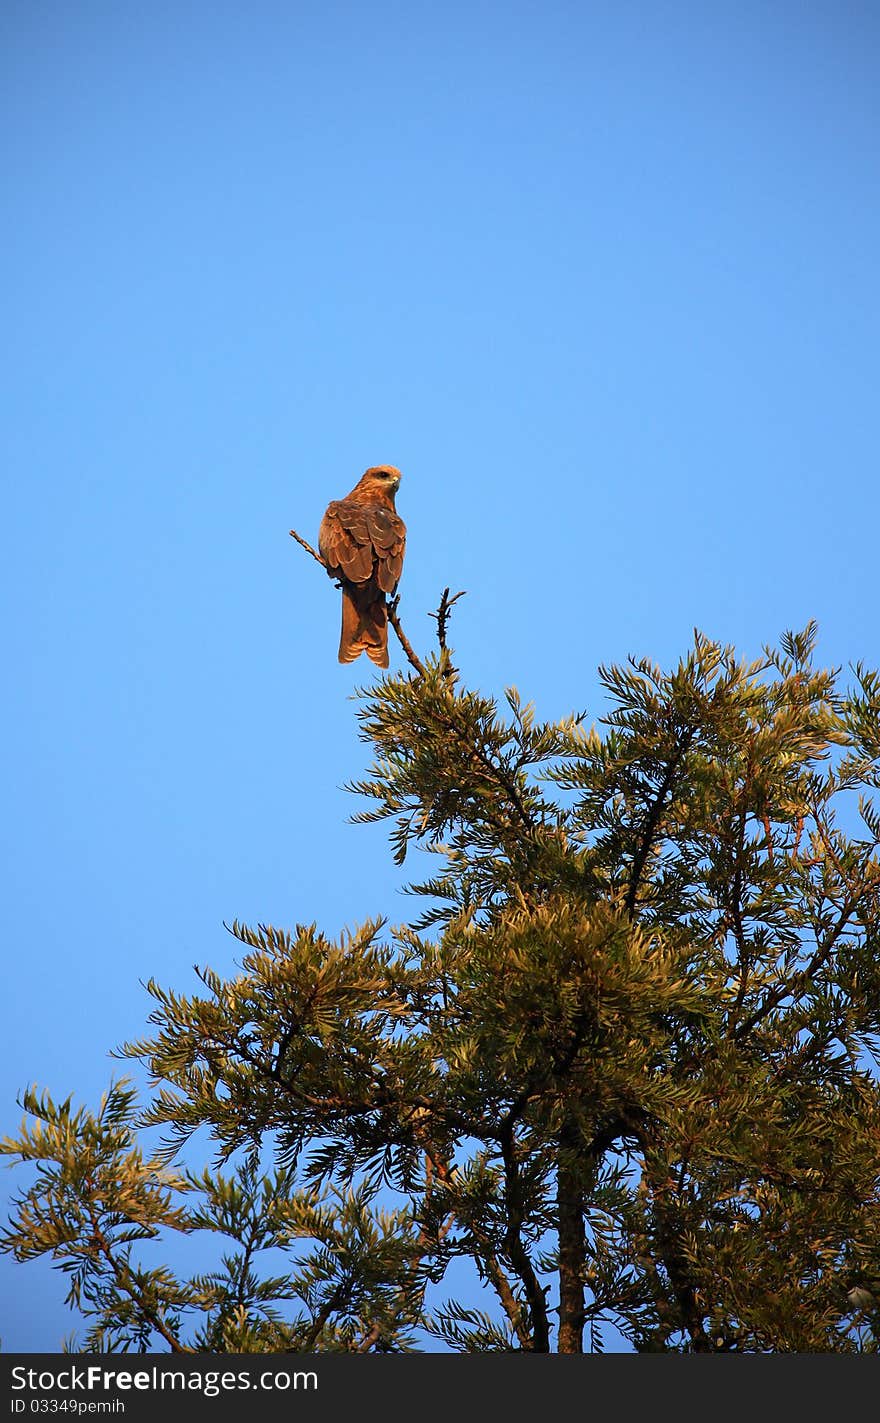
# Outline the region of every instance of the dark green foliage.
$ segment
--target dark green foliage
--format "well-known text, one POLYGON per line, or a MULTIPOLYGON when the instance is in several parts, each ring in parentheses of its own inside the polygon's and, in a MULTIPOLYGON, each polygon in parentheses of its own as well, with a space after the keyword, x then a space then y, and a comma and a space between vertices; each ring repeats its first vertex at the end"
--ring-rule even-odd
POLYGON ((315 928, 231 927, 245 949, 239 974, 227 982, 205 969, 200 994, 184 998, 153 985, 152 1035, 121 1050, 147 1067, 156 1091, 139 1114, 126 1087, 114 1087, 96 1118, 27 1094, 23 1106, 35 1121, 1 1149, 40 1165, 2 1241, 20 1260, 49 1252, 71 1276, 70 1300, 91 1320, 86 1348, 168 1347, 216 1351, 410 1349, 599 1351, 610 1323, 639 1351, 875 1351, 880 1291, 880 856, 880 816, 870 800, 880 777, 880 678, 858 666, 852 691, 832 672, 812 669, 813 626, 748 665, 703 636, 672 674, 640 661, 600 672, 611 706, 599 732, 574 717, 546 726, 509 691, 506 710, 459 685, 445 649, 419 676, 388 676, 361 695, 359 718, 376 763, 352 789, 370 800, 360 820, 388 819, 397 862, 415 846, 437 856, 438 872, 410 888, 425 904, 415 924, 390 930, 375 921, 335 944, 315 928), (139 1263, 167 1232, 217 1232, 230 1251, 212 1273, 183 1279, 139 1263), (479 1307, 442 1299, 444 1276, 465 1259, 486 1287, 479 1307), (207 1128, 217 1150, 217 1168, 198 1174, 180 1167, 190 1135, 207 1128), (149 1127, 164 1132, 165 1147, 141 1155, 136 1137, 149 1127))

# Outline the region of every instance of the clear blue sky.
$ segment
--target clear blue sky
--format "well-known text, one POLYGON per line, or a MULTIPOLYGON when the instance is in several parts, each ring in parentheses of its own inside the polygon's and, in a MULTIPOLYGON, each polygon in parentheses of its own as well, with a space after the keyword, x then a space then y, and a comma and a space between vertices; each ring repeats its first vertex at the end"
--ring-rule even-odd
MULTIPOLYGON (((687 649, 694 625, 752 655, 784 629, 819 619, 823 660, 880 662, 877 561, 880 280, 880 13, 872 0, 690 0, 519 3, 164 0, 49 5, 7 0, 0 11, 4 315, 2 366, 4 652, 2 1130, 18 1126, 15 1094, 29 1081, 94 1104, 115 1069, 107 1050, 145 1027, 145 977, 190 992, 195 962, 231 971, 237 952, 220 921, 320 922, 331 934, 379 912, 401 921, 411 913, 379 827, 351 827, 344 782, 365 768, 348 694, 372 669, 337 665, 338 594, 287 533, 315 539, 322 510, 374 462, 403 469, 398 506, 410 529, 401 611, 412 642, 427 650, 442 587, 466 588, 452 631, 465 680, 493 692, 512 682, 547 715, 600 711, 595 665, 636 653, 668 664, 687 649)), ((74 1326, 57 1273, 0 1260, 0 1338, 5 1349, 53 1350, 74 1326)))

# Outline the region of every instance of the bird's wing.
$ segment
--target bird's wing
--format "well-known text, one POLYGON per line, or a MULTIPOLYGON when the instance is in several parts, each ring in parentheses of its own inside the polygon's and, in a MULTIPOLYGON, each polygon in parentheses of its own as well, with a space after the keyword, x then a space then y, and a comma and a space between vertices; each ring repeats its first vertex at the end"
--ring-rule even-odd
POLYGON ((406 529, 402 519, 392 510, 379 506, 373 506, 368 511, 369 517, 368 521, 370 537, 376 560, 376 579, 382 591, 388 594, 393 593, 400 579, 405 549, 406 529))
POLYGON ((332 576, 340 576, 353 583, 364 584, 374 578, 382 592, 391 593, 397 585, 402 569, 406 532, 404 523, 395 512, 380 505, 370 505, 348 499, 331 502, 323 518, 319 534, 319 549, 332 576))
POLYGON ((330 573, 356 583, 366 582, 372 577, 374 556, 367 518, 368 510, 360 504, 347 500, 331 502, 323 518, 319 533, 319 548, 330 573))

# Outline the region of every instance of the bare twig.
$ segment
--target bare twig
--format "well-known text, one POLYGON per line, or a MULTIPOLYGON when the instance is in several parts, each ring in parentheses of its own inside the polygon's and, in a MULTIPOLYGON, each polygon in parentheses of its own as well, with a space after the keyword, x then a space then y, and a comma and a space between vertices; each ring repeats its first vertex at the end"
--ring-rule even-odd
MULTIPOLYGON (((399 596, 387 604, 388 618, 409 662, 420 675, 424 675, 425 668, 412 647, 403 630, 397 612, 399 596)), ((320 554, 295 530, 291 529, 290 534, 327 572, 327 564, 320 554)))
POLYGON ((420 675, 424 675, 425 668, 412 647, 401 626, 397 611, 399 600, 399 594, 387 605, 388 619, 396 634, 406 656, 410 663, 420 675))
POLYGON ((318 552, 302 537, 295 530, 291 529, 290 534, 322 567, 327 568, 326 562, 318 552))
POLYGON ((449 594, 450 590, 447 586, 443 592, 437 612, 429 614, 437 623, 437 634, 439 647, 443 650, 447 648, 446 631, 452 607, 460 598, 466 594, 466 590, 461 590, 450 598, 449 594))

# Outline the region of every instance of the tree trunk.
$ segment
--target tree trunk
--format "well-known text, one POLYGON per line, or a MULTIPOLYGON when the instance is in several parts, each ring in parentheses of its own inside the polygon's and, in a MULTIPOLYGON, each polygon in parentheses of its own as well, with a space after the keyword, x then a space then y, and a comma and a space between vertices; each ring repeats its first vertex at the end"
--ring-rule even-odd
POLYGON ((573 1141, 565 1131, 561 1140, 557 1184, 560 1297, 558 1348, 560 1354, 583 1354, 583 1337, 585 1321, 585 1295, 583 1279, 585 1260, 585 1236, 581 1176, 574 1166, 573 1141))

